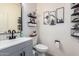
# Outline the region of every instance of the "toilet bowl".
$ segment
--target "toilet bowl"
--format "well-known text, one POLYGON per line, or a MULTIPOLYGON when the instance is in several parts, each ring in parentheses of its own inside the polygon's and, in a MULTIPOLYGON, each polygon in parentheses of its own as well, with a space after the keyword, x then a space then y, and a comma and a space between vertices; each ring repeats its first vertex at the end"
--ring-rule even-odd
POLYGON ((41 56, 45 56, 46 51, 47 53, 48 47, 42 44, 38 44, 33 47, 38 51, 40 57, 41 56))
POLYGON ((35 54, 40 56, 44 56, 48 49, 48 47, 44 45, 39 43, 38 45, 37 42, 38 39, 37 38, 33 38, 33 49, 34 47, 33 52, 34 56, 35 54))

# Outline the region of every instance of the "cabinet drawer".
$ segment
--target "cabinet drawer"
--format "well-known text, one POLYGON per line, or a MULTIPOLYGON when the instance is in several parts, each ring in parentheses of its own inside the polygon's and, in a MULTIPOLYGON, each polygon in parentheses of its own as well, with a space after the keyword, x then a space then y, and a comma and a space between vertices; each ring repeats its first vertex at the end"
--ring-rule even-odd
POLYGON ((19 51, 16 51, 10 54, 9 56, 22 56, 22 50, 17 50, 19 51))

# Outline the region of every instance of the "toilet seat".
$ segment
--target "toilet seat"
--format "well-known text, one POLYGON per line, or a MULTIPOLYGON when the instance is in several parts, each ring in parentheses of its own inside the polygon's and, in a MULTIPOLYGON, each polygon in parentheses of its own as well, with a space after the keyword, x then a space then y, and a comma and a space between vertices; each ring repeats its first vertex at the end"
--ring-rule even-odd
POLYGON ((37 51, 42 52, 46 52, 48 49, 48 47, 42 44, 37 44, 39 45, 35 45, 34 47, 37 51))
POLYGON ((37 46, 36 44, 36 48, 43 49, 48 49, 48 47, 42 44, 38 44, 37 46))

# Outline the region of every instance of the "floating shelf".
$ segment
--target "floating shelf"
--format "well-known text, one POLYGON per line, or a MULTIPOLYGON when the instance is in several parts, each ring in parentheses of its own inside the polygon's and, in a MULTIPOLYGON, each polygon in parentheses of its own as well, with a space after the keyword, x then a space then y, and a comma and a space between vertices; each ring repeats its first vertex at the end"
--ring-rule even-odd
POLYGON ((78 13, 74 13, 70 16, 74 16, 79 15, 79 11, 78 13))
POLYGON ((38 34, 34 35, 30 35, 30 37, 36 37, 37 35, 38 34))
MULTIPOLYGON (((73 37, 79 38, 79 33, 76 31, 79 31, 79 28, 77 24, 78 24, 79 20, 79 18, 73 18, 75 19, 71 20, 72 23, 76 23, 76 25, 71 28, 72 33, 71 31, 72 34, 70 35, 73 37), (75 30, 75 34, 74 32, 75 30)), ((71 16, 79 16, 79 11, 75 12, 75 8, 79 8, 79 3, 75 3, 71 5, 74 5, 70 8, 73 9, 74 9, 73 15, 72 13, 71 16)))
POLYGON ((29 15, 28 17, 32 18, 36 18, 36 16, 33 16, 29 15))
POLYGON ((73 20, 70 22, 79 22, 79 20, 73 20))
POLYGON ((79 7, 79 3, 75 5, 70 9, 78 8, 79 7))
POLYGON ((79 36, 71 34, 71 36, 76 37, 78 37, 79 39, 79 36))
POLYGON ((76 23, 74 22, 79 22, 79 20, 76 21, 72 20, 71 22, 76 23))
POLYGON ((79 28, 70 28, 73 30, 79 30, 79 28))
POLYGON ((28 23, 28 26, 31 27, 36 27, 38 25, 36 24, 28 23))

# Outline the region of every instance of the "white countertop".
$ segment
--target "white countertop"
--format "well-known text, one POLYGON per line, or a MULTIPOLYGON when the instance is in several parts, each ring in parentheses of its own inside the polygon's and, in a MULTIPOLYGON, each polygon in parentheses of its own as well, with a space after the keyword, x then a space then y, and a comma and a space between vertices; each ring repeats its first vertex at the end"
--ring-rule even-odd
POLYGON ((0 50, 10 47, 23 42, 33 39, 29 37, 23 37, 19 38, 10 40, 4 40, 0 41, 0 50))

